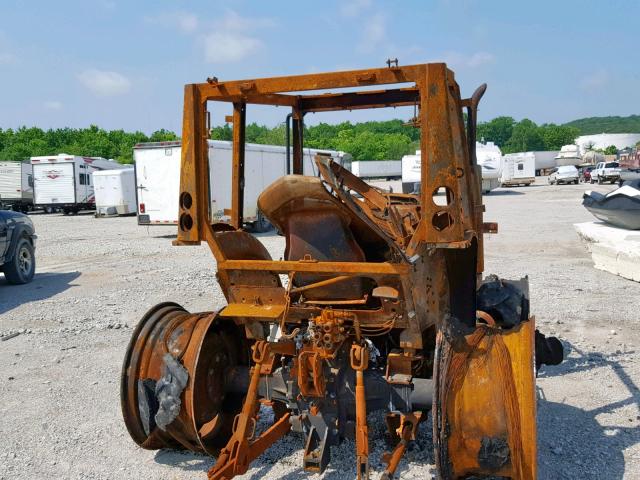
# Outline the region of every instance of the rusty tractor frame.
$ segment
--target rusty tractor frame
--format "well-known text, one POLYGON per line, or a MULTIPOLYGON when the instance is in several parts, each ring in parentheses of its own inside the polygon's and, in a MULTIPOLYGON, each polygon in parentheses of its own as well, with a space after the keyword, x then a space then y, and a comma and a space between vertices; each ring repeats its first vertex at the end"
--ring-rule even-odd
POLYGON ((161 304, 148 312, 134 334, 123 368, 122 403, 126 424, 134 440, 145 448, 180 447, 219 455, 208 478, 225 480, 247 471, 250 462, 291 429, 304 434, 304 469, 322 473, 330 459, 330 447, 345 437, 355 438, 357 478, 369 477, 367 412, 384 409, 392 447, 384 457, 384 478, 392 478, 407 447, 431 409, 436 463, 441 479, 491 475, 522 479, 536 479, 536 432, 535 363, 554 363, 549 352, 555 345, 535 330, 533 317, 529 316, 527 282, 483 278, 483 234, 497 232, 497 224, 483 222, 480 170, 475 159, 476 111, 487 85, 480 86, 470 98, 462 99, 452 71, 443 63, 397 66, 385 68, 223 82, 215 78, 185 87, 178 236, 175 245, 208 245, 217 263, 217 279, 229 304, 216 313, 189 314, 176 304, 161 304), (413 123, 421 132, 421 194, 392 194, 370 186, 325 156, 315 157, 321 178, 303 176, 304 117, 307 113, 414 105, 417 113, 413 123), (284 260, 274 260, 256 238, 243 230, 246 111, 251 103, 289 108, 293 119, 292 174, 281 178, 263 192, 258 207, 288 240, 284 260), (209 222, 208 108, 221 102, 232 104, 233 145, 231 224, 209 222), (257 423, 260 404, 274 409, 274 423, 260 432, 257 423))

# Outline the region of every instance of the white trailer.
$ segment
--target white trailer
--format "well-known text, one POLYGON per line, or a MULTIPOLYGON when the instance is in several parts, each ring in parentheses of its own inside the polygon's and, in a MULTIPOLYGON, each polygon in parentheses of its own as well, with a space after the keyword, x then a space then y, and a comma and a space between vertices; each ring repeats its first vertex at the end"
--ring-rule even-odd
POLYGON ((519 153, 505 154, 504 159, 503 170, 500 184, 504 187, 508 186, 529 185, 535 182, 535 155, 531 152, 523 152, 519 153))
POLYGON ((476 155, 477 163, 481 166, 482 188, 482 193, 488 193, 500 186, 500 180, 503 170, 503 160, 502 153, 499 147, 492 142, 482 143, 476 141, 476 155))
MULTIPOLYGON (((476 142, 476 154, 478 165, 481 166, 482 184, 482 189, 483 193, 487 193, 499 186, 503 167, 502 154, 498 146, 491 142, 484 143, 476 142)), ((402 187, 404 193, 410 193, 418 190, 421 179, 421 151, 417 150, 415 155, 405 155, 402 159, 402 187)))
POLYGON ((373 178, 390 180, 394 179, 398 179, 402 177, 402 160, 386 160, 384 161, 356 161, 352 162, 351 172, 360 178, 369 179, 373 178))
POLYGON ((0 161, 0 208, 10 208, 17 211, 27 212, 33 208, 33 177, 31 164, 27 162, 13 161, 0 161))
MULTIPOLYGON (((181 142, 153 142, 137 144, 134 148, 134 156, 137 202, 138 225, 178 225, 178 202, 180 182, 181 142)), ((245 153, 245 176, 243 216, 245 221, 259 232, 271 227, 257 209, 257 198, 264 188, 280 177, 286 174, 286 147, 280 146, 246 144, 245 153)), ((211 188, 210 209, 212 222, 224 222, 230 219, 231 195, 232 142, 226 141, 208 140, 209 171, 211 188)), ((313 159, 316 155, 322 153, 332 156, 334 160, 347 168, 351 167, 351 156, 343 152, 328 151, 305 148, 303 159, 304 175, 319 175, 313 159)))
POLYGON ((96 171, 92 174, 95 191, 96 217, 132 215, 136 213, 136 193, 135 174, 133 168, 122 168, 124 169, 96 171))
POLYGON ((114 161, 98 157, 88 157, 76 156, 62 153, 55 156, 41 156, 31 157, 31 164, 33 168, 34 188, 34 203, 36 207, 41 207, 47 210, 52 209, 60 209, 66 214, 75 213, 83 209, 95 209, 94 187, 91 176, 94 171, 124 168, 124 166, 114 161))
POLYGON ((406 155, 401 158, 402 184, 402 189, 403 193, 411 193, 418 188, 418 186, 421 182, 421 151, 418 149, 414 155, 406 155))

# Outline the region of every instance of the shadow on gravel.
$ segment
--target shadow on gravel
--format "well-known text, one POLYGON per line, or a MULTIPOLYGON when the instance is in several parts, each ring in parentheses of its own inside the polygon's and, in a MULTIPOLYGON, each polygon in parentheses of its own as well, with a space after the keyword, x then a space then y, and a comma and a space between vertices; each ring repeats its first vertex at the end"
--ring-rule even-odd
POLYGON ((6 282, 4 275, 0 276, 0 310, 0 314, 5 313, 25 303, 47 299, 72 287, 71 282, 77 278, 81 273, 77 272, 59 273, 36 273, 31 283, 20 285, 11 285, 6 282))
MULTIPOLYGON (((559 367, 549 368, 540 377, 553 377, 598 368, 611 368, 618 378, 628 390, 628 396, 591 410, 586 410, 560 403, 550 402, 545 399, 541 389, 539 389, 538 414, 538 441, 539 477, 543 479, 561 478, 606 479, 614 480, 623 478, 626 470, 623 450, 640 442, 640 432, 634 412, 634 418, 625 419, 631 426, 624 426, 620 420, 616 425, 609 426, 600 424, 597 417, 601 415, 613 414, 616 410, 630 406, 640 407, 640 391, 619 361, 623 356, 634 354, 634 351, 617 354, 607 355, 597 352, 584 352, 565 341, 565 346, 579 356, 566 359, 559 367)), ((571 392, 567 392, 567 397, 571 397, 571 392)))
POLYGON ((173 234, 161 235, 153 235, 152 238, 167 239, 176 239, 177 237, 177 236, 174 232, 173 234))
POLYGON ((511 190, 494 190, 487 194, 483 194, 483 195, 492 197, 495 196, 505 196, 520 195, 524 195, 525 193, 523 192, 511 190))

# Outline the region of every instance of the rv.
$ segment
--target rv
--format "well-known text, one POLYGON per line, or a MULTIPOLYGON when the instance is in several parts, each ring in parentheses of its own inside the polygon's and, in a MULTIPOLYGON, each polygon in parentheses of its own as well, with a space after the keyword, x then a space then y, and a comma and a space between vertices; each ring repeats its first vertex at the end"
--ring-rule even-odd
POLYGON ((476 155, 477 163, 481 166, 482 188, 482 193, 487 193, 499 187, 503 169, 503 160, 502 153, 499 147, 492 142, 488 142, 484 143, 476 142, 476 155))
MULTIPOLYGON (((483 193, 487 193, 499 186, 503 167, 502 162, 502 153, 498 146, 491 142, 484 143, 476 142, 476 154, 478 165, 481 166, 482 184, 482 189, 483 193)), ((415 155, 405 155, 402 159, 402 185, 403 193, 410 193, 418 191, 421 180, 421 161, 420 159, 421 151, 417 150, 415 155)))
POLYGON ((522 185, 527 186, 535 182, 535 176, 536 158, 534 152, 522 152, 518 153, 506 154, 503 158, 503 169, 501 179, 501 186, 517 186, 522 185))
MULTIPOLYGON (((178 225, 178 202, 180 182, 181 142, 153 142, 137 144, 134 148, 134 159, 138 225, 178 225)), ((278 178, 287 173, 286 148, 281 146, 246 144, 245 153, 245 177, 243 218, 256 232, 265 231, 272 227, 257 209, 257 198, 260 192, 278 178)), ((232 143, 228 141, 208 140, 209 173, 211 187, 210 210, 212 222, 224 222, 229 220, 231 189, 232 143)), ((343 152, 327 151, 305 148, 303 162, 304 175, 318 176, 314 158, 318 154, 330 155, 338 163, 347 168, 351 168, 351 156, 343 152)))
POLYGON ((34 190, 34 205, 49 210, 60 209, 66 214, 75 213, 83 209, 95 209, 94 187, 92 181, 92 174, 96 171, 123 168, 118 162, 98 157, 86 157, 62 154, 56 156, 41 156, 31 157, 31 164, 33 168, 34 190))
POLYGON ((31 164, 26 162, 12 161, 0 161, 0 208, 10 208, 17 211, 21 211, 25 213, 33 209, 33 178, 31 164))
POLYGON ((117 216, 134 215, 136 212, 136 203, 135 176, 133 168, 125 168, 121 169, 97 171, 93 173, 93 181, 95 192, 96 217, 117 216))

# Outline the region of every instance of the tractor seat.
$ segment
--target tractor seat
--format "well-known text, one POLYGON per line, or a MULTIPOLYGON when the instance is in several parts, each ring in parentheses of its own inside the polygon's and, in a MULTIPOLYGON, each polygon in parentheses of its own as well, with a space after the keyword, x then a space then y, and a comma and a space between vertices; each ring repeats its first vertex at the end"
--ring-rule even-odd
MULTIPOLYGON (((290 260, 301 260, 308 256, 317 261, 351 262, 365 262, 365 254, 356 241, 350 228, 351 212, 330 194, 318 178, 298 175, 289 175, 280 178, 265 189, 258 198, 258 208, 284 235, 286 240, 285 259, 290 260)), ((353 278, 336 284, 305 290, 304 297, 309 300, 361 300, 367 292, 367 282, 361 278, 353 278)), ((334 274, 296 274, 293 281, 295 287, 300 287, 336 276, 334 274)))

